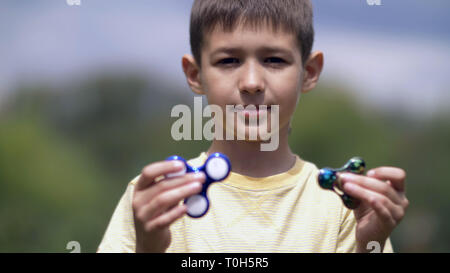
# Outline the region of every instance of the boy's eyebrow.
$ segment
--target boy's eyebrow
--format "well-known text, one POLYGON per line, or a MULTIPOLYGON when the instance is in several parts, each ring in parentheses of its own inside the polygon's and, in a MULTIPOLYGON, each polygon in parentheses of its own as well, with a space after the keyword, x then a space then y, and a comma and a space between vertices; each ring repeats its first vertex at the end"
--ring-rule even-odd
POLYGON ((242 51, 242 49, 238 47, 219 47, 218 49, 214 50, 211 54, 211 56, 213 56, 220 53, 224 53, 231 54, 236 53, 240 51, 242 51))
POLYGON ((281 47, 275 47, 265 46, 260 49, 262 52, 269 53, 276 53, 291 54, 291 50, 281 47))
MULTIPOLYGON (((291 50, 282 47, 270 46, 265 46, 258 48, 258 52, 265 53, 278 53, 278 52, 283 54, 290 55, 291 54, 291 50)), ((216 54, 223 53, 230 54, 242 52, 244 50, 240 47, 219 47, 211 53, 211 56, 214 56, 216 54)))

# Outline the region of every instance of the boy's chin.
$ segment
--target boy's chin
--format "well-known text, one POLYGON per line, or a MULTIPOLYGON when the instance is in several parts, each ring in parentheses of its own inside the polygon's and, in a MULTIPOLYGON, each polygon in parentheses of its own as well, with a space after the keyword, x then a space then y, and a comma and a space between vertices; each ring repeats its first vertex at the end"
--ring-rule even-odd
POLYGON ((246 126, 245 132, 239 132, 236 130, 234 134, 234 139, 248 142, 252 142, 256 143, 265 142, 269 140, 275 132, 271 132, 264 135, 261 135, 259 132, 258 127, 250 127, 246 126))

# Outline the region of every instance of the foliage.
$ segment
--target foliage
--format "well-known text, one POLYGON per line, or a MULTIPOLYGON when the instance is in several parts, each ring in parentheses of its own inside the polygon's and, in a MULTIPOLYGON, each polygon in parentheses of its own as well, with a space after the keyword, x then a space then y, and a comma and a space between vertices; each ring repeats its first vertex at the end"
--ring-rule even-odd
MULTIPOLYGON (((79 83, 56 88, 42 83, 24 85, 13 92, 0 117, 0 252, 68 252, 65 248, 68 241, 80 241, 82 252, 95 252, 113 211, 128 182, 137 175, 146 164, 163 159, 172 154, 178 154, 188 158, 196 156, 208 147, 207 141, 174 141, 170 135, 170 127, 174 120, 170 116, 170 109, 176 104, 192 104, 193 100, 189 90, 177 90, 170 84, 155 78, 148 79, 136 74, 92 75, 79 83)), ((362 156, 370 168, 382 165, 394 165, 405 169, 408 174, 407 187, 411 206, 405 219, 392 236, 395 250, 400 252, 417 251, 450 251, 450 223, 448 216, 450 188, 446 174, 450 157, 450 125, 448 117, 444 116, 432 120, 417 122, 408 117, 382 113, 356 102, 343 88, 321 85, 315 91, 302 96, 293 120, 290 141, 293 151, 319 167, 340 166, 349 158, 356 155, 362 156)))

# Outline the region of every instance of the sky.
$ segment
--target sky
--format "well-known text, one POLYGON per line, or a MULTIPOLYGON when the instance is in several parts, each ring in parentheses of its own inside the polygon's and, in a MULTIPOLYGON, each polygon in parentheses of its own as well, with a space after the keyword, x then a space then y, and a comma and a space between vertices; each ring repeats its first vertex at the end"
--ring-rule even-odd
MULTIPOLYGON (((2 0, 0 7, 0 101, 21 82, 43 81, 57 84, 76 81, 93 72, 131 70, 146 75, 157 75, 184 90, 188 89, 181 67, 182 54, 190 53, 189 40, 189 17, 192 0, 80 0, 80 5, 69 5, 66 0, 2 0)), ((315 39, 313 50, 324 51, 325 65, 321 80, 342 84, 364 103, 388 111, 398 111, 420 117, 431 117, 437 113, 449 110, 450 64, 450 0, 380 0, 382 5, 368 5, 366 0, 313 0, 314 9, 315 39)))

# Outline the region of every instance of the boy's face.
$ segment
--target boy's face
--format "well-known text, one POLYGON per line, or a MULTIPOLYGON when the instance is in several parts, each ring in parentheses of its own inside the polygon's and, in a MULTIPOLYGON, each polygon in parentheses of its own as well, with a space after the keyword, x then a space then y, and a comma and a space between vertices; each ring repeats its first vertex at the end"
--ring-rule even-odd
MULTIPOLYGON (((214 104, 220 106, 225 116, 226 105, 275 105, 279 105, 279 131, 287 130, 291 118, 295 110, 305 80, 300 51, 298 47, 296 37, 292 34, 281 31, 275 32, 269 27, 261 26, 256 30, 240 26, 231 32, 225 32, 218 28, 205 36, 201 56, 201 67, 196 75, 192 66, 191 75, 187 69, 188 64, 183 57, 183 66, 190 85, 194 92, 201 94, 206 94, 209 104, 214 104)), ((271 114, 270 108, 267 113, 268 122, 271 114)), ((252 112, 248 115, 258 115, 258 113, 252 112)), ((247 122, 238 118, 237 122, 247 122)))

